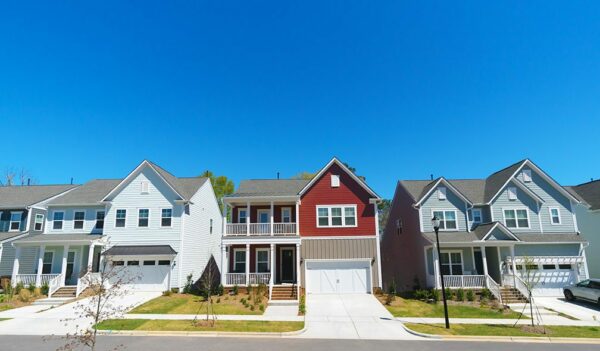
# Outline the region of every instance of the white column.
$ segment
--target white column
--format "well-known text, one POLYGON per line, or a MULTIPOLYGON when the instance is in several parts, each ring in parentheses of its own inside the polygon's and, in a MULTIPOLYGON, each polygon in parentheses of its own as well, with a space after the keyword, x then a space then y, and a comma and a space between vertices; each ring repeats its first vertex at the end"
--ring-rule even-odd
POLYGON ((246 262, 245 263, 246 275, 245 273, 246 281, 246 285, 249 285, 250 281, 249 279, 250 271, 250 244, 246 244, 245 259, 246 262))
POLYGON ((37 268, 36 283, 36 287, 40 287, 41 285, 41 278, 43 267, 43 261, 45 250, 45 246, 41 245, 39 249, 38 263, 37 268))
POLYGON ((296 231, 296 235, 299 235, 300 231, 299 218, 299 201, 296 201, 295 212, 296 217, 295 218, 296 231))
POLYGON ((250 202, 247 202, 246 211, 246 224, 247 234, 249 237, 250 233, 250 221, 251 217, 250 210, 250 202))
POLYGON ((228 206, 224 201, 223 204, 223 225, 222 232, 224 237, 227 233, 226 229, 227 227, 227 218, 228 206))
MULTIPOLYGON (((584 279, 589 279, 589 273, 587 261, 587 256, 584 248, 583 247, 581 252, 582 252, 581 256, 583 257, 583 263, 584 275, 584 279)), ((578 278, 579 276, 579 270, 577 270, 578 272, 578 278)))
POLYGON ((486 288, 490 287, 488 285, 487 276, 489 275, 487 263, 486 251, 484 246, 482 246, 481 249, 482 258, 482 262, 483 266, 484 274, 486 276, 485 280, 485 284, 486 288))
POLYGON ((515 250, 514 245, 510 247, 512 260, 512 266, 513 274, 515 277, 519 275, 519 273, 516 268, 515 254, 515 250))
POLYGON ((61 286, 65 286, 66 280, 67 257, 68 255, 69 245, 64 245, 63 250, 62 262, 61 267, 61 271, 62 277, 61 286))
POLYGON ((21 247, 17 246, 16 245, 15 259, 14 259, 12 275, 11 280, 13 287, 17 285, 16 279, 17 274, 18 276, 19 270, 19 266, 20 262, 19 262, 21 254, 21 247))
POLYGON ((275 264, 276 260, 275 253, 275 249, 276 245, 271 243, 270 248, 270 279, 269 283, 270 287, 269 292, 269 299, 271 299, 272 292, 274 284, 275 278, 275 264))
POLYGON ((93 267, 93 263, 95 246, 93 243, 89 245, 88 258, 86 270, 86 274, 88 272, 92 272, 93 267))
POLYGON ((274 234, 274 203, 272 200, 270 203, 270 235, 273 236, 274 234))
POLYGON ((439 267, 439 259, 437 251, 437 246, 434 244, 432 248, 433 265, 434 277, 434 288, 439 289, 441 285, 439 267))
POLYGON ((221 266, 221 283, 224 287, 226 284, 226 275, 228 272, 228 264, 227 249, 227 245, 223 244, 222 243, 221 249, 222 247, 221 266))
POLYGON ((296 244, 296 274, 297 294, 297 299, 299 299, 300 295, 300 286, 301 282, 300 277, 301 273, 300 272, 300 260, 301 256, 300 251, 300 244, 296 244))

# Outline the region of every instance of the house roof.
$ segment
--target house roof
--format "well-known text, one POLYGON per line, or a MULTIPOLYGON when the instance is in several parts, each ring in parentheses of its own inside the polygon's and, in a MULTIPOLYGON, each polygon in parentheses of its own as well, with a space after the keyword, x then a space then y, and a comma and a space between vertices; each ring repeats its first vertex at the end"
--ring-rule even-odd
POLYGON ((104 238, 104 235, 94 234, 38 234, 36 235, 32 235, 19 239, 14 242, 16 244, 35 244, 40 243, 49 244, 85 242, 89 242, 104 238))
POLYGON ((161 255, 175 255, 178 253, 169 245, 119 245, 112 247, 103 253, 103 255, 110 256, 138 256, 161 255))
POLYGON ((566 187, 569 191, 589 205, 592 211, 600 209, 600 180, 593 181, 574 186, 566 187))
POLYGON ((18 232, 2 232, 4 233, 0 233, 0 243, 1 243, 19 236, 27 234, 28 233, 18 232))
MULTIPOLYGON (((584 243, 588 241, 583 236, 573 233, 528 233, 520 234, 512 233, 520 242, 529 243, 584 243)), ((465 243, 480 242, 483 238, 491 229, 491 228, 481 225, 471 232, 465 232, 461 231, 453 232, 440 232, 439 237, 440 244, 445 243, 465 243)), ((426 232, 421 234, 433 244, 436 240, 434 232, 426 232)))
POLYGON ((310 180, 298 179, 273 179, 269 180, 264 179, 260 180, 245 180, 241 181, 236 192, 229 197, 263 196, 295 196, 308 184, 310 180))
POLYGON ((53 197, 78 186, 76 185, 32 185, 30 186, 6 186, 0 187, 0 208, 24 208, 35 204, 53 197))
POLYGON ((490 202, 493 198, 501 189, 508 181, 513 175, 527 160, 522 160, 518 162, 494 173, 486 178, 485 182, 484 201, 486 203, 490 202))
POLYGON ((71 191, 48 202, 49 205, 71 205, 94 204, 99 204, 106 195, 117 185, 121 182, 121 179, 96 179, 88 182, 71 191))

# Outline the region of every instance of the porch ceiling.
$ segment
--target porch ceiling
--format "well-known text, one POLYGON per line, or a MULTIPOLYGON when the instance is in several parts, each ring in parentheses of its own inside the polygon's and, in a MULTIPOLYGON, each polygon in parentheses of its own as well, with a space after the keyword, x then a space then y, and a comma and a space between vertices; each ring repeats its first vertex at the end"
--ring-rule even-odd
POLYGON ((102 244, 102 239, 106 237, 102 235, 90 234, 40 234, 30 236, 14 241, 14 245, 21 245, 25 246, 30 245, 50 245, 57 244, 55 245, 74 244, 90 244, 94 242, 102 244))

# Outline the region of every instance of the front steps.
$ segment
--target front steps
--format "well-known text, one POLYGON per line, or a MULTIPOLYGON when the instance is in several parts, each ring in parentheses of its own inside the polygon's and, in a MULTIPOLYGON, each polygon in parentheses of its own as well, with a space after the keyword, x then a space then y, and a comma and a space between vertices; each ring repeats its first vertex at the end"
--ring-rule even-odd
POLYGON ((284 301, 297 300, 297 286, 293 285, 277 285, 273 286, 271 294, 271 301, 284 301))
POLYGON ((54 306, 61 305, 72 300, 72 298, 55 298, 54 297, 50 298, 40 299, 33 302, 32 305, 41 305, 54 306))
POLYGON ((502 287, 501 290, 502 303, 506 305, 507 304, 527 303, 527 298, 520 293, 520 291, 514 288, 510 287, 502 287))
POLYGON ((76 293, 77 287, 75 286, 66 286, 59 288, 53 295, 52 293, 52 298, 74 298, 76 297, 76 293))

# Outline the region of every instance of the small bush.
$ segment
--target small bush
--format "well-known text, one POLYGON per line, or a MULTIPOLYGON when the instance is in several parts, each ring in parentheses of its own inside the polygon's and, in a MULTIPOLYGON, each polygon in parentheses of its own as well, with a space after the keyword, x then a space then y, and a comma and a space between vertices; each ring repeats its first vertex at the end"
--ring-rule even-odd
POLYGON ((473 302, 475 299, 475 295, 473 291, 474 290, 468 290, 466 294, 466 298, 469 302, 473 302))
POLYGON ((42 293, 41 288, 38 288, 36 287, 33 292, 33 296, 36 298, 40 297, 41 295, 42 297, 42 293))
POLYGON ((432 302, 438 303, 436 302, 440 301, 440 297, 441 293, 440 290, 436 289, 432 289, 430 292, 429 297, 434 301, 432 302))
POLYGON ((481 291, 481 299, 484 300, 490 300, 492 295, 490 290, 486 288, 481 291))
POLYGON ((20 282, 16 284, 14 291, 17 295, 21 292, 20 291, 24 289, 24 284, 21 282, 20 282))
POLYGON ((26 303, 30 301, 32 297, 32 293, 27 289, 21 289, 18 295, 19 300, 22 302, 26 303))
POLYGON ((41 293, 42 295, 46 295, 47 297, 49 290, 49 286, 47 282, 45 282, 41 287, 41 293))
POLYGON ((299 313, 303 315, 306 313, 305 298, 305 297, 303 294, 301 297, 300 295, 299 308, 299 313))
POLYGON ((234 295, 238 295, 239 291, 239 289, 238 285, 234 285, 232 290, 233 294, 234 295))
POLYGON ((193 282, 193 275, 190 273, 186 278, 186 282, 183 289, 183 293, 185 294, 189 294, 192 292, 193 282))
POLYGON ((389 284, 388 289, 388 295, 396 295, 397 290, 396 289, 396 285, 394 280, 389 284))
POLYGON ((216 295, 221 296, 224 294, 224 288, 222 284, 219 284, 216 289, 216 295))
POLYGON ((167 291, 163 291, 162 296, 167 296, 165 297, 171 296, 173 292, 170 290, 165 290, 167 291))
POLYGON ((245 305, 247 302, 245 298, 241 298, 240 302, 245 305))
POLYGON ((265 310, 265 308, 264 304, 260 304, 259 306, 259 310, 262 312, 266 311, 265 310))
POLYGON ((461 288, 459 288, 456 292, 456 300, 461 302, 465 300, 465 293, 463 289, 461 288))
POLYGON ((33 294, 35 290, 35 288, 36 288, 34 284, 31 284, 27 286, 27 288, 29 291, 29 292, 33 294))
POLYGON ((395 299, 395 295, 391 294, 387 294, 385 300, 385 305, 391 305, 391 304, 394 300, 395 299))
POLYGON ((219 298, 221 297, 217 298, 216 302, 217 304, 221 302, 221 298, 219 298))
POLYGON ((446 288, 445 291, 446 299, 448 300, 452 300, 454 295, 451 289, 450 288, 446 288))
POLYGON ((254 305, 250 305, 250 310, 253 311, 255 310, 255 306, 254 305))
POLYGON ((429 300, 429 299, 431 295, 429 291, 427 290, 423 290, 419 289, 414 291, 414 298, 418 300, 424 301, 429 300))

